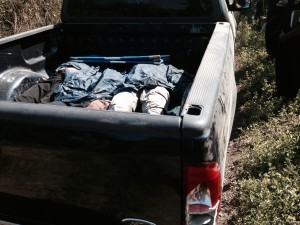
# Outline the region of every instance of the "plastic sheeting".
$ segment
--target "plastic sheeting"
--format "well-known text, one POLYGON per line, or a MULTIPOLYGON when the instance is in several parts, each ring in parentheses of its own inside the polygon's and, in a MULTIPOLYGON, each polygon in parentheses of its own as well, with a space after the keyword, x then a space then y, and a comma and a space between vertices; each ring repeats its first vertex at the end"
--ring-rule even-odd
POLYGON ((175 67, 171 65, 159 64, 161 65, 139 64, 133 66, 129 73, 121 72, 106 67, 101 73, 100 67, 90 66, 84 63, 74 62, 68 62, 61 65, 56 71, 64 73, 64 82, 54 90, 55 97, 53 98, 57 101, 61 101, 67 103, 76 103, 96 99, 110 99, 115 95, 120 92, 128 90, 129 91, 138 91, 144 88, 152 88, 158 86, 164 87, 168 89, 176 91, 183 94, 186 88, 192 81, 187 75, 184 70, 175 67))

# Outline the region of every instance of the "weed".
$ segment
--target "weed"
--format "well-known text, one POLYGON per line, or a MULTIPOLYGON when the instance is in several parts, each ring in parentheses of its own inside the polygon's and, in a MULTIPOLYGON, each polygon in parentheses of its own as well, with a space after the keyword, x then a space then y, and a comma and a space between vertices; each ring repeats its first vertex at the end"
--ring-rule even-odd
POLYGON ((0 0, 0 37, 4 37, 9 35, 18 33, 26 31, 35 28, 59 22, 60 20, 60 9, 62 4, 62 0, 53 0, 49 1, 37 0, 19 0, 15 1, 9 0, 0 0))
POLYGON ((253 30, 250 25, 245 23, 239 26, 238 38, 237 39, 238 43, 239 81, 239 108, 241 116, 244 118, 240 124, 242 132, 239 140, 243 149, 243 170, 240 180, 234 182, 233 187, 238 209, 238 218, 234 218, 234 223, 246 225, 274 225, 293 225, 300 224, 300 129, 300 94, 292 101, 287 102, 283 99, 275 96, 275 81, 274 62, 267 56, 263 39, 264 33, 253 30))

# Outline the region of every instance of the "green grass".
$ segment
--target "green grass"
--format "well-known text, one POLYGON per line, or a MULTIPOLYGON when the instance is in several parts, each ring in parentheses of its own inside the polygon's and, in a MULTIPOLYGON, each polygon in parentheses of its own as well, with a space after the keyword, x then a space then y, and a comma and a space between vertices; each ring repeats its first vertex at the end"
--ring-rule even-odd
POLYGON ((239 120, 238 125, 241 132, 237 141, 243 153, 242 157, 243 171, 240 175, 241 178, 234 182, 233 188, 235 195, 235 206, 238 210, 237 217, 232 219, 234 224, 249 225, 292 225, 300 224, 300 115, 300 94, 294 100, 290 101, 275 96, 275 82, 274 61, 268 58, 267 54, 264 47, 264 33, 255 31, 251 26, 242 21, 238 26, 237 47, 238 73, 239 75, 238 84, 240 88, 238 96, 239 100, 239 120))

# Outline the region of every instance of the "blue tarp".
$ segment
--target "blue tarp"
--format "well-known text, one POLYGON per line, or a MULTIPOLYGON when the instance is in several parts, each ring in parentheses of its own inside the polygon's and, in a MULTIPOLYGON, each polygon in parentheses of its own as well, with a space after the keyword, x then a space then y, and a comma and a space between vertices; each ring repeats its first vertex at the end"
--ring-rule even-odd
POLYGON ((87 101, 95 99, 111 99, 116 94, 122 91, 128 90, 131 91, 133 90, 138 91, 144 88, 149 88, 157 86, 162 86, 170 90, 179 91, 182 95, 191 80, 184 70, 175 67, 171 65, 159 64, 160 65, 144 64, 138 64, 132 67, 129 73, 121 72, 106 67, 102 72, 99 67, 91 66, 84 63, 70 61, 61 65, 56 71, 64 71, 64 82, 54 90, 55 97, 55 101, 62 101, 66 103, 78 103, 83 101, 87 101), (74 68, 77 70, 66 70, 66 68, 74 68))

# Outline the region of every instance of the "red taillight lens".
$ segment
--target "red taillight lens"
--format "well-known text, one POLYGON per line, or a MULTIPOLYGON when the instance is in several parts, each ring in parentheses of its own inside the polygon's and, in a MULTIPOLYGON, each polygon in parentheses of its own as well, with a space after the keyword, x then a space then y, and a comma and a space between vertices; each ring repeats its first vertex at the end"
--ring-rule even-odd
POLYGON ((217 220, 218 213, 220 208, 221 192, 222 192, 221 185, 221 176, 219 164, 215 162, 208 162, 210 163, 192 164, 188 164, 184 166, 185 186, 186 201, 185 204, 185 220, 184 224, 189 225, 211 224, 215 224, 217 220))
POLYGON ((199 165, 186 165, 185 168, 185 184, 186 196, 190 193, 196 188, 200 189, 204 196, 205 195, 210 194, 210 195, 212 206, 214 206, 220 201, 221 195, 221 177, 219 164, 215 162, 210 162, 208 163, 203 163, 199 165), (205 189, 207 186, 209 193, 205 189))

